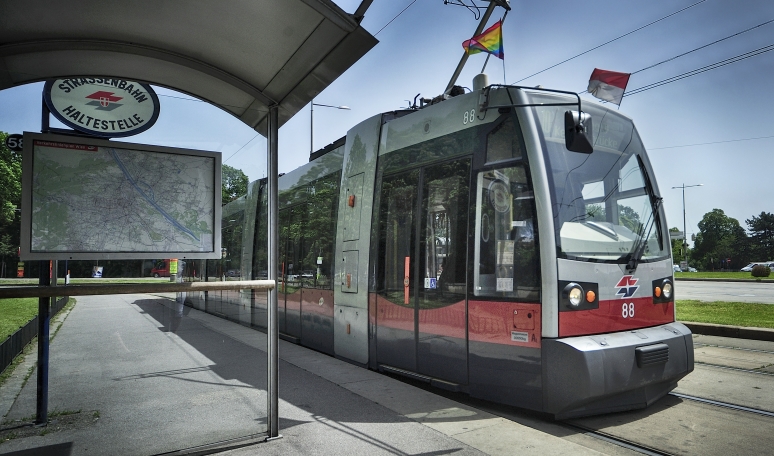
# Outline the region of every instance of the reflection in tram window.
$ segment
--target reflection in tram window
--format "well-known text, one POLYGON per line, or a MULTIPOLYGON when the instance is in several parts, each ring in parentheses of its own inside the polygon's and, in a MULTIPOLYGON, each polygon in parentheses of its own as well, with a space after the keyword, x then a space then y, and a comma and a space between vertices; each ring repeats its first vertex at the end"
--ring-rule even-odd
POLYGON ((525 169, 521 166, 498 169, 478 173, 476 189, 476 205, 474 291, 475 296, 510 297, 526 300, 538 300, 540 283, 538 247, 535 222, 534 195, 528 183, 525 169))

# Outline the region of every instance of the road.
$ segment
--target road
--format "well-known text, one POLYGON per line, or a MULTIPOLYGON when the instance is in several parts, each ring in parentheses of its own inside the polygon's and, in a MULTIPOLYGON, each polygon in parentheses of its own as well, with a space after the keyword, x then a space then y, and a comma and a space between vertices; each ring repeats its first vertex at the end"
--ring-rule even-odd
POLYGON ((721 301, 761 303, 774 304, 774 283, 744 282, 724 282, 702 281, 693 281, 677 280, 675 286, 675 299, 681 300, 721 301))

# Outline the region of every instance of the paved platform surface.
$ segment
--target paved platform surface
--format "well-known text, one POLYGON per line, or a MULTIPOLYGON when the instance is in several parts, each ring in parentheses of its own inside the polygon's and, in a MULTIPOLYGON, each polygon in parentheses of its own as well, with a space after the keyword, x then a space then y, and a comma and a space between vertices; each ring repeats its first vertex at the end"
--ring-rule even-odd
POLYGON ((0 390, 0 412, 3 416, 3 438, 14 437, 0 444, 0 454, 29 455, 103 455, 201 454, 217 452, 232 456, 260 454, 304 455, 317 454, 453 455, 516 454, 601 455, 591 446, 572 442, 572 436, 544 433, 323 354, 280 340, 279 403, 281 439, 263 443, 266 429, 266 341, 263 333, 187 307, 182 311, 170 297, 142 295, 80 297, 73 310, 60 314, 52 325, 49 407, 51 422, 45 429, 28 426, 35 414, 36 394, 35 351, 0 390), (25 374, 33 372, 23 388, 25 374))

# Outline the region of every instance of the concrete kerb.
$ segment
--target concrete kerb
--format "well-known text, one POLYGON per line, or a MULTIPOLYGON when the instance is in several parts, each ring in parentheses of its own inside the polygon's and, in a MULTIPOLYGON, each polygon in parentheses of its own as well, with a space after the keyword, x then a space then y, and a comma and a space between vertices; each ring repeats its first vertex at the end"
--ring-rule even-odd
POLYGON ((732 326, 720 325, 691 322, 681 322, 689 328, 692 333, 696 334, 727 337, 734 338, 767 341, 774 341, 774 330, 765 328, 732 326))

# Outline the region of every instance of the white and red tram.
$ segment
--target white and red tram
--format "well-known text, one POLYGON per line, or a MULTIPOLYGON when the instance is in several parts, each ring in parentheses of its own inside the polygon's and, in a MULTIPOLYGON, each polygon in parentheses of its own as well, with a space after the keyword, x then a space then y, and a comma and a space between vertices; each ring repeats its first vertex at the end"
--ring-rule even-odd
MULTIPOLYGON (((344 138, 314 154, 310 163, 280 177, 280 248, 279 327, 282 337, 372 369, 403 374, 488 400, 544 412, 559 419, 645 407, 675 388, 677 381, 694 369, 691 332, 675 320, 671 248, 659 191, 647 153, 630 118, 566 92, 493 85, 417 109, 379 114, 356 125, 344 138)), ((224 245, 241 267, 241 277, 266 278, 265 195, 263 181, 252 183, 248 195, 223 208, 224 245)), ((266 302, 253 296, 237 306, 219 302, 217 313, 257 327, 266 327, 266 302)))

